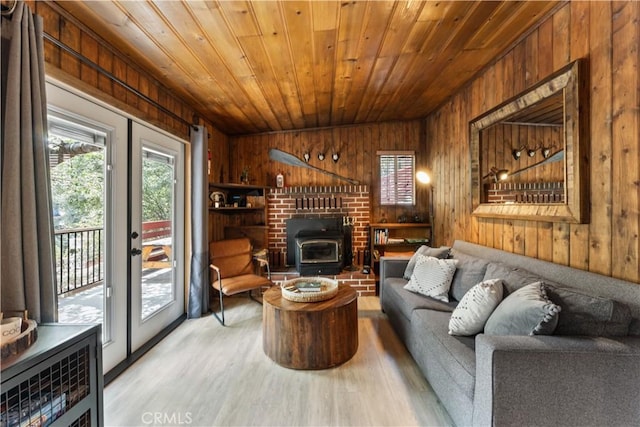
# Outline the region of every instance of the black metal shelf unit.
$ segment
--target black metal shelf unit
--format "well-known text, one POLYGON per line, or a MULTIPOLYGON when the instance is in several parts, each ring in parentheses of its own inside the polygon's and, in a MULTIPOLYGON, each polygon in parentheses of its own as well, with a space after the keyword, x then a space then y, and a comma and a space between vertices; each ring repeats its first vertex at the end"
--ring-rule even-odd
POLYGON ((101 325, 75 325, 43 324, 38 326, 38 340, 22 353, 1 361, 2 391, 0 395, 0 425, 6 427, 30 425, 73 426, 103 426, 103 387, 102 364, 101 325))

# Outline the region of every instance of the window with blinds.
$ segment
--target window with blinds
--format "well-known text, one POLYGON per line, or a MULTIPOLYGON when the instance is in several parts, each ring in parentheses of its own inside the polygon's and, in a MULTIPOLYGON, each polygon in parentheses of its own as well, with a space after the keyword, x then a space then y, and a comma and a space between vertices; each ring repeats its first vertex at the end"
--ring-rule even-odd
POLYGON ((411 205, 415 204, 415 182, 414 178, 415 166, 415 152, 397 151, 399 152, 378 152, 380 169, 380 205, 411 205))

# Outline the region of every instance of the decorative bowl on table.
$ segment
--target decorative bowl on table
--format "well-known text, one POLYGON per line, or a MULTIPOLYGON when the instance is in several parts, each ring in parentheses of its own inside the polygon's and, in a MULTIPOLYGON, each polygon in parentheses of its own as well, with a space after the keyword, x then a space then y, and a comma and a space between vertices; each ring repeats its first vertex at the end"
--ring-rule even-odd
POLYGON ((335 296, 338 291, 338 281, 322 277, 302 277, 286 281, 281 284, 282 295, 285 299, 296 302, 317 302, 326 300, 335 296))

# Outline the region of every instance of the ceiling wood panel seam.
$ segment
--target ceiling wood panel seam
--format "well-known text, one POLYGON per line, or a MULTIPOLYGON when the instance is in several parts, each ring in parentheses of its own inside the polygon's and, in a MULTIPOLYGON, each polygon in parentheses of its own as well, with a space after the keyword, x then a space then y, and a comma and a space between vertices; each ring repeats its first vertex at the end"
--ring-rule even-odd
MULTIPOLYGON (((247 102, 264 122, 266 124, 270 123, 270 121, 251 101, 251 96, 247 91, 244 84, 237 79, 224 59, 222 61, 230 75, 234 77, 234 80, 243 93, 247 98, 247 102)), ((248 60, 246 60, 247 54, 243 48, 238 35, 234 32, 233 27, 230 22, 231 22, 224 9, 218 6, 222 18, 229 29, 232 33, 234 39, 236 40, 237 48, 242 52, 243 56, 242 60, 245 60, 247 66, 255 76, 255 71, 248 60)), ((281 126, 271 106, 264 96, 263 97, 264 101, 270 106, 270 110, 273 115, 273 119, 275 119, 279 126, 281 126)), ((251 10, 251 15, 255 25, 256 22, 255 15, 251 10)), ((207 38, 213 46, 214 45, 208 36, 208 32, 204 32, 207 34, 207 38)), ((252 121, 250 117, 246 116, 248 122, 252 121)), ((264 95, 262 88, 260 92, 264 95)))
MULTIPOLYGON (((382 37, 376 53, 376 60, 379 58, 385 38, 389 31, 391 24, 391 20, 388 20, 382 37)), ((366 86, 361 99, 364 99, 372 83, 373 73, 375 69, 375 60, 374 65, 371 69, 367 82, 366 86)), ((361 113, 363 104, 361 101, 355 115, 357 121, 357 117, 362 117, 360 113, 361 113)), ((370 121, 370 120, 365 119, 369 117, 369 114, 374 105, 371 105, 365 115, 364 122, 370 121)), ((392 17, 397 7, 397 2, 394 6, 392 11, 389 15, 392 17)), ((374 90, 376 94, 375 97, 377 97, 379 90, 374 90)))
MULTIPOLYGON (((180 62, 176 61, 173 55, 153 38, 147 28, 143 25, 123 7, 122 7, 120 2, 116 2, 115 5, 127 18, 130 22, 136 26, 141 32, 145 34, 150 41, 168 58, 170 58, 173 63, 184 75, 188 76, 195 85, 199 86, 196 81, 192 76, 190 71, 181 66, 180 62)), ((161 14, 157 16, 162 20, 162 22, 173 30, 172 26, 167 21, 161 14)), ((183 40, 178 35, 178 39, 184 44, 183 40)), ((193 101, 200 103, 199 101, 195 100, 193 101)), ((151 6, 155 9, 154 5, 151 6)))

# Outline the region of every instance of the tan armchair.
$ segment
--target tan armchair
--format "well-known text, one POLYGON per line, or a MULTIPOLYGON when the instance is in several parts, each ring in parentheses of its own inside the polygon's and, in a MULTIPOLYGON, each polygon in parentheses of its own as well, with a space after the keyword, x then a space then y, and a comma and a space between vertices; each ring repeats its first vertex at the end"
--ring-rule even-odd
POLYGON ((223 326, 225 325, 223 295, 229 296, 244 292, 248 292, 250 298, 256 301, 251 294, 252 290, 273 284, 270 279, 257 274, 254 261, 258 261, 261 267, 266 265, 268 270, 268 264, 263 257, 254 257, 251 244, 249 238, 241 238, 211 242, 209 248, 212 273, 211 278, 211 286, 218 291, 221 314, 219 317, 214 309, 213 314, 223 326))

